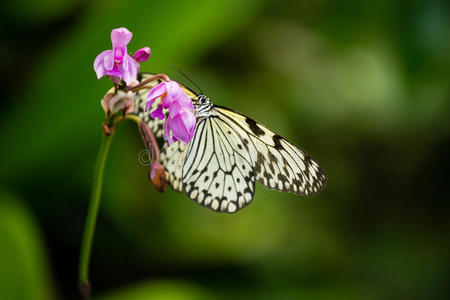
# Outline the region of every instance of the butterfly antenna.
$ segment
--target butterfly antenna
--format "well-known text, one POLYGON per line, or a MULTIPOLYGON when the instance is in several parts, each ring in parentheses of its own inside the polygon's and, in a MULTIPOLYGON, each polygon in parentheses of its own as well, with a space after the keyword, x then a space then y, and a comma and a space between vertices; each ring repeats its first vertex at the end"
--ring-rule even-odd
POLYGON ((183 72, 175 66, 171 64, 170 66, 177 71, 193 84, 200 92, 200 94, 204 95, 203 94, 203 92, 201 88, 190 78, 183 72))

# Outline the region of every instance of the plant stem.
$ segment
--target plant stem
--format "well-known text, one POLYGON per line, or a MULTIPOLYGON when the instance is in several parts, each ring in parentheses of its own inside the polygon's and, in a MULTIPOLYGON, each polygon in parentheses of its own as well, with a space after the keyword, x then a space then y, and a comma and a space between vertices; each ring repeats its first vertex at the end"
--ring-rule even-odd
POLYGON ((109 135, 103 135, 95 166, 93 183, 89 207, 86 219, 85 224, 80 253, 79 268, 79 285, 81 293, 85 298, 89 297, 91 288, 88 275, 89 271, 89 264, 93 238, 94 234, 99 207, 102 187, 103 175, 107 156, 109 151, 113 136, 113 134, 109 135))

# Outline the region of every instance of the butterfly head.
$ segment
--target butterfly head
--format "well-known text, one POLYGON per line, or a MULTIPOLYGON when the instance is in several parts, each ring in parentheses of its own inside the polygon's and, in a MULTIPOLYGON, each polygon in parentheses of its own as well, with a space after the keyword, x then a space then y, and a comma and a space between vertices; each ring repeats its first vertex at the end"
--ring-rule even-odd
POLYGON ((207 96, 203 95, 199 95, 196 101, 194 101, 195 112, 197 117, 201 117, 208 116, 209 112, 213 106, 212 102, 210 100, 207 96))

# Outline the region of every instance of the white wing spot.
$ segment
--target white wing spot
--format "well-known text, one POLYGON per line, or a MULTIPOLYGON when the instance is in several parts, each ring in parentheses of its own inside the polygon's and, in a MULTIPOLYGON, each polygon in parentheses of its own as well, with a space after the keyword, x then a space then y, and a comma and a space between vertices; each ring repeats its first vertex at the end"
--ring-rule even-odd
POLYGON ((211 207, 213 210, 217 210, 219 206, 219 201, 215 199, 214 199, 211 205, 211 207))
POLYGON ((231 212, 235 212, 237 207, 236 206, 234 203, 230 203, 228 206, 228 212, 233 213, 231 212))

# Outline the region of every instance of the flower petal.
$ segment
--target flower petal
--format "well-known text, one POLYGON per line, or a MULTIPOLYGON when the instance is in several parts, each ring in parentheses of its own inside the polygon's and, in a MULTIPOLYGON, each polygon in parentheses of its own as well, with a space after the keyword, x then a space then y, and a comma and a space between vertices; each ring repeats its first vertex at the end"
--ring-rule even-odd
POLYGON ((162 105, 158 105, 157 109, 156 109, 152 112, 150 116, 155 119, 156 118, 161 119, 159 120, 163 120, 165 117, 165 115, 163 111, 162 110, 162 105))
POLYGON ((180 106, 184 107, 191 110, 194 110, 194 105, 193 107, 192 99, 183 92, 177 99, 177 102, 178 100, 180 106))
POLYGON ((152 88, 152 89, 149 93, 147 97, 147 101, 153 100, 162 96, 166 91, 164 84, 165 83, 160 83, 152 88))
POLYGON ((122 72, 121 77, 126 83, 130 87, 131 83, 135 81, 137 76, 138 70, 138 64, 132 57, 127 54, 126 54, 124 58, 124 62, 123 62, 122 66, 118 65, 118 69, 122 72), (125 68, 126 65, 126 70, 125 68))
POLYGON ((120 64, 121 63, 122 63, 127 52, 127 47, 125 46, 115 46, 113 50, 114 58, 114 63, 120 64))
POLYGON ((110 49, 111 53, 111 54, 105 57, 104 60, 104 66, 107 71, 111 71, 114 67, 114 61, 112 52, 110 49))
POLYGON ((181 88, 177 82, 173 81, 172 81, 165 82, 165 83, 167 94, 167 107, 164 108, 168 108, 168 107, 172 101, 180 96, 183 92, 181 88))
POLYGON ((172 144, 172 141, 170 137, 170 130, 169 125, 170 119, 167 119, 165 123, 164 124, 164 130, 166 138, 167 141, 169 146, 172 144))
POLYGON ((179 102, 173 101, 169 107, 169 116, 172 118, 174 118, 180 111, 182 107, 177 103, 179 102))
POLYGON ((113 46, 126 46, 130 41, 132 37, 132 33, 127 29, 123 27, 119 28, 112 30, 111 35, 111 39, 113 46))
POLYGON ((190 139, 189 138, 189 133, 188 129, 181 116, 179 116, 175 119, 177 123, 172 126, 172 132, 173 136, 182 141, 186 144, 188 144, 190 139))
POLYGON ((105 58, 112 55, 112 50, 106 50, 97 55, 96 59, 94 61, 94 69, 97 75, 98 80, 99 79, 104 76, 106 75, 106 71, 104 63, 105 58))
POLYGON ((185 108, 181 108, 178 114, 168 120, 170 129, 174 138, 178 140, 182 141, 187 145, 192 138, 194 133, 195 123, 195 117, 192 112, 185 108))

